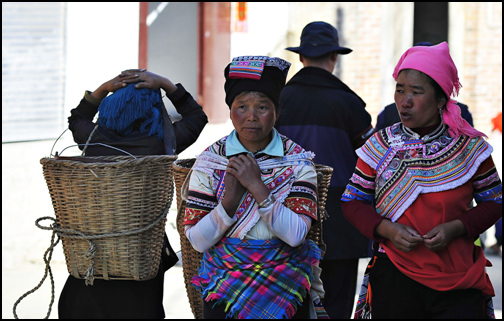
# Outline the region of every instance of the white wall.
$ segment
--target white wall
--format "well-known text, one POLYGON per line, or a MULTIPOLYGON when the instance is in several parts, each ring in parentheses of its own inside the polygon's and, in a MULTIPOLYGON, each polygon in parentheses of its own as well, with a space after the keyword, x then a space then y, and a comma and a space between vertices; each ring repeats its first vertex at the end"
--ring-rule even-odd
POLYGON ((247 2, 247 18, 248 28, 247 32, 233 32, 233 27, 236 3, 232 3, 231 50, 231 57, 246 55, 270 55, 279 57, 284 52, 286 36, 288 29, 288 2, 270 2, 266 3, 256 2, 247 2))
POLYGON ((123 70, 138 67, 139 36, 139 2, 99 3, 81 3, 67 2, 67 21, 66 50, 67 54, 66 69, 65 110, 68 115, 70 110, 76 107, 86 90, 94 91, 100 84, 116 76, 123 70))

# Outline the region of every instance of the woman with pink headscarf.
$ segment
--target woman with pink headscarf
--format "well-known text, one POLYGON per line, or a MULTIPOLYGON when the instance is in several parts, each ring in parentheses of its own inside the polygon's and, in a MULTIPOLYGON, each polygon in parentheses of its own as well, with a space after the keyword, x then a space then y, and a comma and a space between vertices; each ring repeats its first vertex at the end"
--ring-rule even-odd
POLYGON ((374 240, 374 255, 366 271, 356 310, 356 318, 481 318, 493 316, 492 298, 495 293, 484 266, 491 266, 480 247, 474 245, 475 239, 502 216, 502 185, 491 156, 492 148, 483 138, 484 134, 471 127, 460 115, 460 110, 451 96, 458 94, 461 86, 447 43, 443 43, 429 47, 412 47, 403 54, 394 70, 393 76, 396 81, 395 101, 402 122, 376 132, 357 152, 359 159, 354 173, 342 197, 344 216, 366 236, 374 240), (478 205, 469 209, 473 197, 478 205))

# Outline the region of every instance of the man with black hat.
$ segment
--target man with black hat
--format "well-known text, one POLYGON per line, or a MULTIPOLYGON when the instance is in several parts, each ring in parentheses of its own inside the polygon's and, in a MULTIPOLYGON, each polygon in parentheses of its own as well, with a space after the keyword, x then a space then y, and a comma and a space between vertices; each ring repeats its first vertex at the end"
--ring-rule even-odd
POLYGON ((359 258, 369 257, 369 241, 345 219, 341 210, 340 201, 343 192, 352 174, 357 161, 354 151, 363 144, 373 132, 371 117, 365 109, 365 102, 337 77, 332 74, 340 54, 349 54, 353 50, 339 46, 338 30, 326 22, 312 22, 305 26, 301 35, 301 46, 285 48, 298 54, 304 66, 286 85, 281 94, 280 104, 282 112, 275 126, 277 130, 316 155, 314 162, 334 167, 326 205, 328 218, 323 221, 323 239, 327 247, 324 257, 320 264, 325 293, 324 306, 330 318, 351 318, 356 290, 359 258))

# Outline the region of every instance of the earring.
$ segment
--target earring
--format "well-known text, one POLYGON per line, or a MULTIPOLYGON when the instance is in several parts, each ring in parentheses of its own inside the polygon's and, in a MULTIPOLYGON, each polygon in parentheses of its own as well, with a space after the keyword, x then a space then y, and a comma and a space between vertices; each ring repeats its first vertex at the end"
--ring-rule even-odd
POLYGON ((443 123, 443 108, 439 108, 438 111, 439 109, 440 120, 441 118, 441 123, 443 123))

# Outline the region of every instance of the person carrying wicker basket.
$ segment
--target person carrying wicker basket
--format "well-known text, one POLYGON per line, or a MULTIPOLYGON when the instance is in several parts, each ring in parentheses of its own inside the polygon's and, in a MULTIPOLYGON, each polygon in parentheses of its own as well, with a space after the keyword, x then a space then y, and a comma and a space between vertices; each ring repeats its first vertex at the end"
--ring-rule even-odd
POLYGON ((282 59, 263 56, 243 56, 235 58, 225 69, 225 83, 226 99, 234 129, 231 133, 210 146, 196 158, 189 181, 184 221, 185 233, 195 250, 203 253, 200 270, 192 279, 193 284, 201 291, 204 300, 203 311, 204 318, 310 318, 311 291, 314 280, 313 269, 321 258, 322 252, 315 242, 305 239, 313 221, 317 219, 317 178, 312 153, 276 131, 273 127, 279 112, 279 95, 284 86, 290 63, 282 59))
MULTIPOLYGON (((76 108, 72 110, 68 122, 75 141, 87 156, 126 155, 123 151, 136 155, 173 155, 182 151, 195 142, 208 120, 202 108, 184 88, 181 84, 173 84, 169 79, 142 69, 125 70, 119 75, 101 85, 93 92, 86 91, 84 97, 76 108), (171 100, 177 110, 182 116, 182 120, 172 123, 161 98, 161 88, 166 92, 166 96, 171 100), (99 117, 97 123, 92 120, 98 111, 99 117)), ((93 285, 87 286, 84 280, 69 275, 60 297, 58 309, 60 318, 164 318, 163 295, 164 273, 178 261, 165 233, 160 265, 156 277, 146 281, 94 279, 93 285)))

